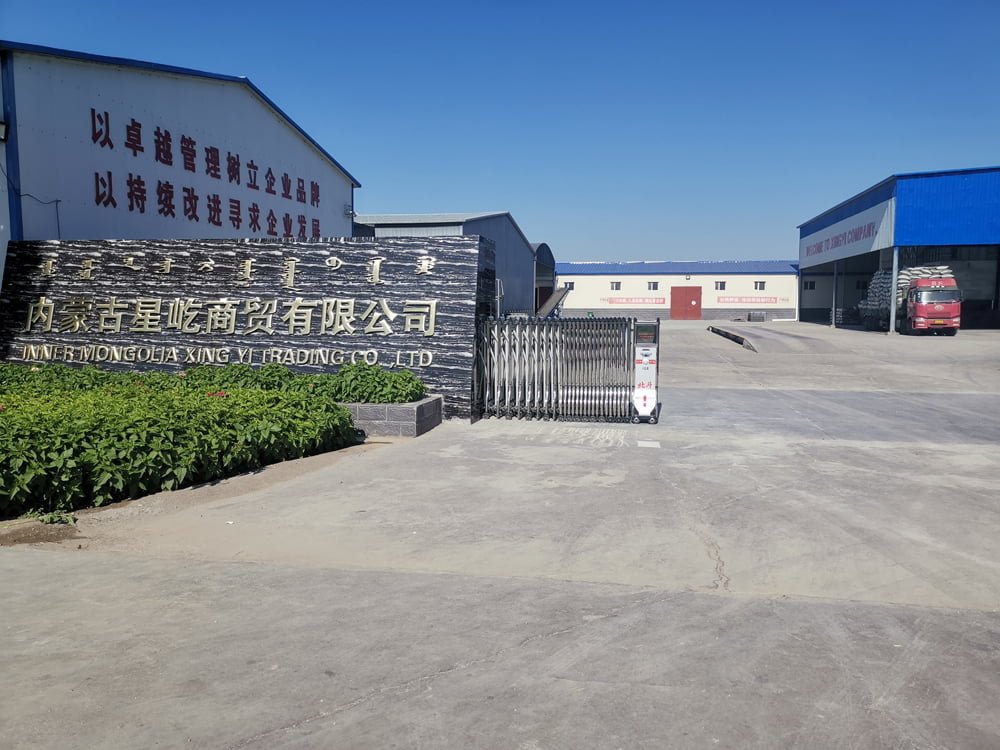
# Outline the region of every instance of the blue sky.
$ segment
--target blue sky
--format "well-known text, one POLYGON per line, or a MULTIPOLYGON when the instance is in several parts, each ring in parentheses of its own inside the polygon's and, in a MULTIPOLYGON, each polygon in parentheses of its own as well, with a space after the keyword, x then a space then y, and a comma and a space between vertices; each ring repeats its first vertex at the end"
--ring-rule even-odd
POLYGON ((1000 165, 1000 2, 993 0, 842 2, 568 2, 284 2, 173 2, 163 3, 0 0, 0 38, 248 77, 361 181, 355 207, 367 213, 509 210, 532 241, 548 241, 558 260, 762 259, 798 257, 797 225, 893 173, 1000 165))

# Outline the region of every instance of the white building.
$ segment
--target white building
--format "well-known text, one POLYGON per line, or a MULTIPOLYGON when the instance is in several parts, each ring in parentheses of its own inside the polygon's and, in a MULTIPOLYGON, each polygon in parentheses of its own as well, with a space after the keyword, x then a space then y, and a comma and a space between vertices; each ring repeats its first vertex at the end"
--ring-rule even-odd
POLYGON ((556 264, 558 285, 570 288, 561 306, 561 316, 623 316, 644 319, 769 320, 794 318, 798 305, 798 268, 795 260, 772 261, 712 261, 562 262, 556 264))
POLYGON ((2 98, 0 161, 5 177, 0 184, 0 269, 8 240, 195 238, 298 238, 352 236, 354 177, 247 79, 136 61, 0 41, 0 94, 2 98))

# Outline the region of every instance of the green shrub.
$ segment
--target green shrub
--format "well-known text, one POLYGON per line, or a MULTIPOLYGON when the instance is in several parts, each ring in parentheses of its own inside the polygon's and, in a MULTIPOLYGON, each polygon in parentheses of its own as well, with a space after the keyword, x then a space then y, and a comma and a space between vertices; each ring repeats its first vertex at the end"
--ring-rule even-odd
POLYGON ((0 516, 13 516, 32 510, 49 513, 102 504, 226 477, 272 463, 344 447, 354 442, 355 433, 349 412, 328 398, 304 392, 242 389, 208 391, 193 387, 152 387, 144 381, 115 383, 88 390, 65 390, 42 394, 2 394, 0 402, 0 516))
POLYGON ((34 366, 6 363, 0 363, 0 393, 30 393, 41 394, 67 390, 80 390, 97 387, 108 383, 116 378, 129 377, 139 377, 134 373, 125 374, 106 372, 91 366, 77 368, 59 364, 34 366))
MULTIPOLYGON (((353 403, 400 403, 418 400, 425 395, 424 384, 409 370, 385 370, 376 366, 362 363, 343 365, 334 375, 326 376, 331 380, 330 395, 339 401, 353 403)), ((327 387, 325 383, 317 383, 316 387, 327 387)))
POLYGON ((188 384, 195 384, 203 388, 225 388, 246 387, 286 391, 309 392, 331 398, 340 403, 404 403, 418 400, 425 395, 425 387, 421 380, 408 370, 386 370, 377 366, 360 363, 343 365, 337 372, 330 374, 295 374, 283 365, 271 363, 260 368, 240 364, 223 367, 203 366, 187 371, 183 379, 188 384))
POLYGON ((151 388, 163 389, 176 387, 209 390, 247 388, 265 390, 308 392, 328 397, 343 403, 404 403, 418 400, 426 394, 424 384, 410 370, 387 370, 363 363, 343 365, 337 372, 330 374, 297 374, 282 365, 273 363, 256 368, 241 364, 221 366, 201 366, 179 373, 157 371, 137 372, 103 371, 91 366, 81 368, 58 364, 31 367, 17 364, 0 363, 0 393, 11 393, 45 395, 68 390, 83 390, 112 385, 146 385, 151 388))

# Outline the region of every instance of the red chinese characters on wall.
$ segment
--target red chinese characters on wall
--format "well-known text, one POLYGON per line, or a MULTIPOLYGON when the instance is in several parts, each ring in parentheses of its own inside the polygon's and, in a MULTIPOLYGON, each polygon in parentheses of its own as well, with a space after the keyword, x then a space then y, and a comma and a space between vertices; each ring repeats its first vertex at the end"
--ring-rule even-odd
POLYGON ((95 203, 100 206, 109 207, 117 207, 117 202, 113 195, 113 177, 111 171, 107 171, 104 175, 95 172, 94 176, 95 180, 95 203))
POLYGON ((231 224, 235 229, 239 230, 242 223, 242 218, 241 203, 239 199, 229 198, 229 220, 231 224))
POLYGON ((230 183, 240 184, 240 158, 239 154, 227 153, 227 176, 230 183))
POLYGON ((157 186, 157 193, 158 213, 163 216, 172 218, 176 218, 174 199, 174 186, 168 181, 158 181, 157 186))
POLYGON ((206 205, 208 213, 207 222, 217 227, 222 227, 222 218, 221 199, 218 194, 210 194, 206 201, 206 205))
POLYGON ((199 222, 198 209, 198 203, 199 197, 194 188, 188 187, 182 188, 183 198, 183 210, 185 218, 191 221, 199 222))
POLYGON ((168 166, 173 166, 172 143, 172 138, 169 130, 161 130, 158 126, 154 132, 155 161, 168 166))
POLYGON ((221 179, 221 172, 220 153, 218 147, 205 147, 205 174, 212 178, 217 179, 221 179))
POLYGON ((135 158, 137 167, 117 177, 111 169, 93 172, 95 205, 101 208, 119 209, 116 191, 127 200, 121 209, 145 215, 148 202, 155 200, 155 214, 168 220, 182 218, 190 222, 204 222, 214 227, 221 227, 227 222, 234 230, 272 237, 307 239, 321 237, 321 222, 317 217, 260 206, 257 202, 243 199, 237 191, 250 190, 313 208, 320 208, 320 182, 284 172, 277 173, 272 165, 260 165, 253 158, 245 159, 238 153, 213 144, 205 144, 189 133, 175 133, 159 124, 144 123, 134 117, 121 117, 92 106, 89 113, 91 143, 98 149, 114 150, 119 136, 130 161, 135 158), (142 162, 158 169, 178 167, 181 172, 200 173, 229 186, 229 195, 213 192, 200 196, 196 186, 161 175, 151 182, 143 175, 142 162), (175 145, 180 160, 175 163, 175 145))
POLYGON ((129 173, 127 182, 129 206, 129 211, 137 211, 144 214, 147 196, 145 180, 140 176, 129 173))
POLYGON ((248 213, 249 223, 250 228, 254 233, 258 233, 261 231, 260 216, 260 209, 258 203, 251 203, 248 213))
POLYGON ((142 144, 142 124, 133 118, 126 128, 125 147, 132 152, 133 156, 145 150, 142 144))
POLYGON ((111 130, 110 115, 106 110, 102 113, 91 107, 91 132, 92 142, 103 148, 114 149, 114 145, 111 139, 111 130))

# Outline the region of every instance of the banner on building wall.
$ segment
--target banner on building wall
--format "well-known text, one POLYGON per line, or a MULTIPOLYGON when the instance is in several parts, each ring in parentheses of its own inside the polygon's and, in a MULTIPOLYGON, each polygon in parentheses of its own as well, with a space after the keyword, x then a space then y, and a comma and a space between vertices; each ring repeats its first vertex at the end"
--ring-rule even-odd
POLYGON ((21 362, 56 362, 119 369, 184 369, 200 365, 239 363, 255 366, 277 363, 301 372, 332 372, 348 362, 414 370, 433 392, 444 394, 449 415, 468 417, 477 309, 477 287, 484 241, 477 237, 444 238, 344 239, 283 243, 193 241, 18 242, 9 246, 0 303, 0 358, 21 362))
POLYGON ((666 301, 664 297, 607 297, 599 299, 602 302, 614 305, 640 305, 644 304, 659 305, 664 305, 666 301))
MULTIPOLYGON (((743 305, 750 304, 778 304, 778 297, 772 296, 717 296, 716 300, 717 304, 739 304, 743 305)), ((787 297, 783 301, 788 302, 787 297)))
POLYGON ((890 199, 833 224, 800 239, 799 264, 802 269, 835 261, 889 247, 893 245, 895 199, 890 199))

